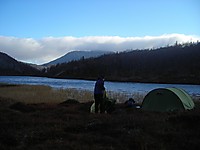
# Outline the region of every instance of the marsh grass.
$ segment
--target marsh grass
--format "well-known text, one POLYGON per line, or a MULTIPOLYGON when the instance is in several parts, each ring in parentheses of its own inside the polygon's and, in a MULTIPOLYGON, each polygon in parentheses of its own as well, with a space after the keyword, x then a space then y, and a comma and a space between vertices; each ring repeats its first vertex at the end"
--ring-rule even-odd
MULTIPOLYGON (((94 100, 92 91, 74 89, 70 89, 54 88, 48 86, 40 85, 1 85, 0 88, 0 97, 6 98, 10 98, 10 99, 29 104, 46 103, 59 103, 69 99, 74 99, 80 102, 87 102, 92 101, 94 100)), ((137 102, 141 102, 144 96, 143 94, 137 93, 133 93, 131 96, 123 93, 120 93, 109 91, 107 93, 108 98, 114 99, 117 100, 117 103, 122 103, 129 99, 130 97, 134 98, 137 102)))
POLYGON ((92 94, 88 91, 84 91, 82 92, 78 90, 74 89, 58 89, 52 88, 48 86, 38 85, 19 85, 15 86, 8 86, 0 87, 0 97, 13 99, 14 100, 21 102, 28 103, 33 103, 31 104, 38 103, 59 103, 68 99, 75 99, 81 102, 86 100, 91 101, 92 99, 92 94))
MULTIPOLYGON (((93 149, 98 150, 127 150, 131 149, 148 150, 160 150, 195 149, 200 149, 199 141, 200 143, 200 102, 195 102, 196 108, 190 111, 172 112, 150 112, 139 109, 135 109, 124 107, 124 104, 116 104, 115 109, 112 114, 90 114, 89 109, 92 103, 90 100, 93 99, 92 92, 75 90, 76 89, 56 89, 45 86, 40 86, 15 85, 11 86, 0 86, 0 101, 5 103, 0 105, 0 150, 22 150, 26 149, 33 150, 37 149, 46 150, 64 150, 68 149, 83 150, 89 150, 93 149), (57 103, 67 99, 79 99, 86 103, 73 103, 65 105, 57 104, 47 104, 50 103, 57 103), (9 100, 13 100, 24 102, 25 103, 18 103, 10 104, 9 100), (34 103, 40 103, 38 104, 29 104, 34 103)), ((124 99, 128 98, 126 94, 108 92, 108 96, 112 98, 124 99)), ((138 93, 131 95, 135 98, 141 99, 144 96, 138 93)))
POLYGON ((14 109, 11 107, 0 106, 0 150, 23 150, 27 149, 32 150, 38 149, 45 150, 66 150, 70 149, 77 150, 123 150, 135 149, 142 150, 174 150, 185 149, 183 150, 199 149, 200 136, 200 107, 190 111, 178 112, 172 112, 160 113, 143 111, 138 109, 134 109, 124 108, 124 104, 117 104, 116 109, 112 114, 90 114, 88 110, 91 104, 90 102, 86 103, 82 103, 63 105, 57 105, 39 104, 30 105, 26 104, 23 106, 27 108, 33 107, 34 111, 24 112, 18 109, 14 109))
POLYGON ((114 99, 118 102, 116 103, 123 103, 129 99, 129 98, 133 98, 134 99, 136 103, 141 104, 146 94, 145 93, 133 92, 132 94, 120 93, 109 91, 108 90, 107 96, 112 99, 114 99))
MULTIPOLYGON (((78 101, 82 103, 83 102, 87 102, 94 101, 93 93, 92 91, 84 90, 80 90, 72 88, 67 89, 57 88, 53 88, 48 86, 40 85, 4 85, 0 84, 0 97, 7 98, 18 101, 19 102, 35 104, 40 103, 60 103, 69 99, 73 99, 78 101)), ((107 97, 111 99, 115 99, 117 103, 123 103, 130 98, 132 98, 137 102, 135 103, 141 104, 143 100, 147 93, 133 92, 132 94, 128 94, 120 92, 107 91, 107 97)), ((192 95, 192 99, 195 101, 199 101, 200 97, 199 97, 192 95)))

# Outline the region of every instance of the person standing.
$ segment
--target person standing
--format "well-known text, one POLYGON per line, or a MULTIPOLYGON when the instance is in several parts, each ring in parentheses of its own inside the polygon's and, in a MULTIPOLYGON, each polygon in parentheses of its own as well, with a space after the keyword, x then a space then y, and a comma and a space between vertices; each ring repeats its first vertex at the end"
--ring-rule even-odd
POLYGON ((104 78, 103 76, 99 76, 95 84, 94 91, 95 107, 95 113, 98 113, 100 107, 100 113, 104 113, 105 112, 104 103, 103 95, 105 90, 104 83, 104 78))

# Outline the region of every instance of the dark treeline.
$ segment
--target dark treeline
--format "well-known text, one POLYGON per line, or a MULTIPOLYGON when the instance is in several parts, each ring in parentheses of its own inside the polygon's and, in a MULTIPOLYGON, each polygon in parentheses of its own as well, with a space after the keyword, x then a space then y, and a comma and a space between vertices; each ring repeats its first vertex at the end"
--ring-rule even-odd
POLYGON ((145 50, 135 50, 118 53, 106 55, 96 58, 85 59, 83 58, 78 61, 74 61, 64 64, 60 64, 51 67, 46 75, 50 77, 63 78, 95 79, 100 74, 104 74, 106 79, 112 81, 120 81, 143 82, 168 83, 185 83, 200 84, 200 44, 198 41, 197 43, 183 44, 185 45, 176 44, 172 46, 165 47, 152 50, 147 49, 145 50))

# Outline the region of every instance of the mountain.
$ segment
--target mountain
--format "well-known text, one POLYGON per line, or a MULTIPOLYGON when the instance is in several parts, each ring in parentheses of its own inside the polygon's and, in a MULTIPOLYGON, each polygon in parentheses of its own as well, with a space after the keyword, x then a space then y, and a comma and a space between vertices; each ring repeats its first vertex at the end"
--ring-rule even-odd
POLYGON ((76 60, 85 59, 93 57, 97 57, 105 54, 111 53, 113 52, 107 51, 73 51, 71 52, 70 52, 61 57, 50 62, 42 65, 45 66, 49 66, 63 63, 67 63, 71 61, 76 60))
POLYGON ((196 84, 200 84, 200 60, 199 62, 200 54, 200 42, 192 44, 177 45, 151 50, 148 49, 144 50, 136 50, 118 53, 105 55, 97 58, 84 59, 79 61, 73 61, 66 64, 61 64, 56 66, 52 66, 47 72, 47 76, 51 77, 62 78, 92 79, 96 79, 99 74, 104 74, 106 79, 110 81, 120 81, 143 82, 166 83, 175 83, 196 84))
POLYGON ((41 75, 41 71, 38 71, 40 70, 34 68, 27 64, 20 62, 16 60, 10 56, 4 53, 0 52, 0 75, 41 75))

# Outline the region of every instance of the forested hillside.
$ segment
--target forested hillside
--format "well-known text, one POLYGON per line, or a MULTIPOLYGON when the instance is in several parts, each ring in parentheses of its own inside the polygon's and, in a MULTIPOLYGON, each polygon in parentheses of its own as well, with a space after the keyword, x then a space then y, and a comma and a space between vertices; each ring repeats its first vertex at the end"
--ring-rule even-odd
POLYGON ((144 82, 169 83, 187 83, 200 84, 200 43, 190 43, 182 45, 175 44, 177 45, 157 49, 151 50, 138 50, 128 51, 120 53, 105 55, 97 58, 87 59, 83 59, 79 61, 73 61, 66 64, 60 64, 49 69, 47 76, 51 77, 62 78, 72 78, 91 79, 95 79, 100 74, 104 74, 106 79, 112 81, 121 81, 144 82))
POLYGON ((42 72, 34 68, 29 65, 18 61, 8 55, 4 53, 0 52, 0 75, 35 75, 39 76, 42 75, 42 72))

